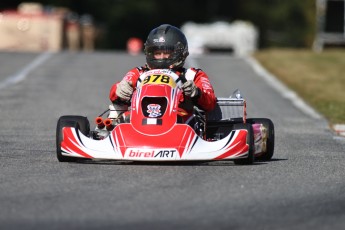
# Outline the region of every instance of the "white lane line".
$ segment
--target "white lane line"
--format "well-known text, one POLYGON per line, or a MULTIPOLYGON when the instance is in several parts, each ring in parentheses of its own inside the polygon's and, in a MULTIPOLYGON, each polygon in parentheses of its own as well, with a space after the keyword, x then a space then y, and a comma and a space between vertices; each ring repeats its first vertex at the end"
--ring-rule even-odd
POLYGON ((288 88, 278 80, 275 76, 270 73, 259 64, 253 57, 249 56, 250 57, 245 57, 244 59, 254 70, 257 74, 265 80, 270 85, 274 88, 279 92, 280 92, 283 97, 289 99, 295 107, 296 107, 304 113, 312 118, 317 119, 323 119, 323 118, 320 114, 307 104, 294 92, 288 88))
POLYGON ((48 52, 46 52, 41 54, 37 57, 30 63, 22 69, 20 70, 16 73, 6 78, 4 81, 0 82, 0 89, 2 89, 20 82, 24 80, 26 80, 25 79, 29 73, 50 58, 53 54, 48 52))

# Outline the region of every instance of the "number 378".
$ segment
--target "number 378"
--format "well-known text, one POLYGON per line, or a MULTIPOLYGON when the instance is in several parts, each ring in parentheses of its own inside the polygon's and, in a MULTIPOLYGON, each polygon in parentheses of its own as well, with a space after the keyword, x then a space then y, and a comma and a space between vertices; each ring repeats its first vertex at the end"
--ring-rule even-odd
POLYGON ((169 84, 170 80, 170 77, 166 75, 152 75, 148 76, 144 79, 143 84, 150 83, 148 82, 157 83, 162 83, 169 84))

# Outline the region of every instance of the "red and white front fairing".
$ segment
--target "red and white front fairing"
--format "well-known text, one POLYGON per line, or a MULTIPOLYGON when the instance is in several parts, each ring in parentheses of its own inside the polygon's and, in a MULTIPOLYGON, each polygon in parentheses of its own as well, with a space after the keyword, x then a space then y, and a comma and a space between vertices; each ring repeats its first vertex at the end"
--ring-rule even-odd
POLYGON ((63 128, 63 140, 61 144, 62 155, 85 158, 124 160, 156 161, 197 160, 217 160, 243 158, 248 155, 249 147, 247 143, 247 130, 244 129, 231 131, 229 135, 220 140, 214 141, 206 141, 197 135, 189 125, 177 123, 178 107, 179 101, 183 95, 180 88, 181 82, 176 74, 169 70, 153 70, 147 72, 141 76, 137 86, 137 90, 133 95, 131 109, 131 119, 130 123, 123 123, 116 126, 108 137, 102 140, 94 140, 84 135, 78 130, 72 127, 67 127, 63 128))

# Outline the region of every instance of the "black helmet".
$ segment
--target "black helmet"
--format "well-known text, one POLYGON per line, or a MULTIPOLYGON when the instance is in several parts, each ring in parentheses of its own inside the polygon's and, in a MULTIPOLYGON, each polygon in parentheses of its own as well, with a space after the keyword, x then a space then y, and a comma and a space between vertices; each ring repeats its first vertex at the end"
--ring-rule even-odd
POLYGON ((181 30, 171 25, 167 24, 163 24, 150 32, 145 43, 144 51, 146 56, 146 61, 149 68, 154 69, 168 69, 178 68, 183 66, 186 58, 189 54, 187 40, 185 36, 181 30), (170 53, 169 58, 159 59, 154 59, 154 51, 166 51, 170 53))

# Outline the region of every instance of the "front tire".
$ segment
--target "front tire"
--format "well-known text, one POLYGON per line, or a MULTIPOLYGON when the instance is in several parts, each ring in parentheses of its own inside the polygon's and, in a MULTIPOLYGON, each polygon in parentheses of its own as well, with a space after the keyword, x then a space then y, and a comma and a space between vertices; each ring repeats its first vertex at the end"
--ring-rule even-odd
POLYGON ((255 124, 261 124, 266 128, 267 132, 266 151, 262 153, 255 157, 255 159, 262 161, 270 161, 273 156, 274 152, 275 140, 275 136, 274 125, 272 121, 270 119, 266 118, 250 118, 252 119, 247 119, 248 123, 255 124))
POLYGON ((246 129, 247 131, 247 135, 246 142, 249 146, 248 154, 247 158, 235 159, 234 162, 237 165, 250 165, 254 163, 254 135, 253 128, 251 124, 247 124, 241 123, 239 124, 235 124, 233 128, 234 130, 239 129, 246 129))
POLYGON ((78 158, 74 157, 70 157, 62 155, 61 150, 61 141, 63 140, 63 136, 62 129, 65 127, 73 127, 80 130, 84 135, 88 136, 90 132, 90 124, 87 118, 82 116, 63 116, 61 117, 60 117, 57 123, 56 136, 56 148, 57 158, 59 162, 74 162, 78 160, 78 158))

